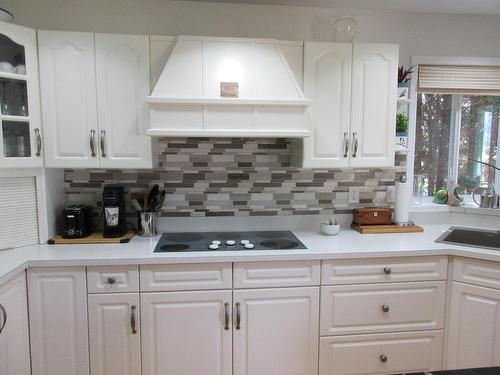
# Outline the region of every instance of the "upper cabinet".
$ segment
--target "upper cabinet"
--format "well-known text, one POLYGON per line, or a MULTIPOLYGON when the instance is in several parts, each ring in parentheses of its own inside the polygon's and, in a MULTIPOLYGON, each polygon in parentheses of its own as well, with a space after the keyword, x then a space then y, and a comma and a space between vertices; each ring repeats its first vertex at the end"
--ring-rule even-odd
POLYGON ((0 22, 0 139, 0 168, 11 167, 39 167, 43 166, 42 147, 42 137, 40 116, 36 35, 34 30, 11 24, 0 22))
POLYGON ((313 101, 308 110, 312 135, 304 140, 302 166, 312 168, 365 167, 375 167, 394 166, 394 119, 396 115, 396 105, 398 46, 385 44, 354 44, 312 42, 305 43, 304 56, 304 94, 313 101))
POLYGON ((144 99, 149 94, 149 41, 147 36, 125 35, 113 35, 86 33, 45 31, 39 31, 39 46, 43 119, 46 128, 45 154, 47 167, 90 168, 152 168, 151 141, 145 134, 149 119, 149 111, 144 99))

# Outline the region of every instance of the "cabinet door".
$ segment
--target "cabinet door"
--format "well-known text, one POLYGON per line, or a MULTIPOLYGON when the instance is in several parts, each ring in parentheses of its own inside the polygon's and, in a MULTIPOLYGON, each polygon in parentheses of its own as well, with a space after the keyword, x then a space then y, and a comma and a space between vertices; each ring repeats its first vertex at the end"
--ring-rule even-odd
POLYGON ((453 282, 451 294, 451 305, 449 311, 448 343, 447 352, 447 369, 500 366, 500 291, 488 288, 469 285, 453 282))
POLYGON ((6 23, 0 22, 0 72, 0 167, 39 167, 43 166, 42 136, 40 114, 38 76, 38 63, 36 47, 36 32, 32 29, 6 23))
POLYGON ((87 299, 85 273, 85 267, 65 267, 63 268, 29 268, 28 273, 28 294, 30 313, 30 331, 31 337, 32 375, 89 375, 88 327, 87 314, 87 299))
POLYGON ((233 375, 260 375, 264 374, 283 375, 297 374, 304 375, 316 375, 318 370, 318 344, 319 296, 319 288, 314 287, 298 288, 266 289, 252 290, 235 290, 233 295, 234 325, 234 346, 233 350, 234 362, 233 375))
POLYGON ((396 108, 398 53, 398 46, 386 44, 354 44, 353 51, 352 82, 351 125, 351 131, 350 166, 355 167, 378 167, 394 165, 394 143, 396 108))
POLYGON ((29 344, 28 321, 27 302, 25 272, 0 286, 0 374, 5 375, 30 375, 30 359, 29 344))
POLYGON ((94 168, 99 166, 99 160, 97 146, 97 114, 94 55, 94 33, 46 31, 39 31, 38 36, 42 103, 45 138, 45 158, 47 167, 94 168))
POLYGON ((149 122, 149 109, 145 100, 149 93, 149 40, 147 36, 95 34, 96 50, 96 60, 98 113, 100 145, 100 167, 105 168, 152 168, 151 137, 144 135, 149 122))
POLYGON ((231 291, 224 290, 220 291, 145 293, 141 294, 142 352, 143 375, 197 375, 201 374, 220 375, 232 375, 232 344, 231 315, 231 291))
POLYGON ((89 317, 90 361, 92 375, 141 375, 140 335, 139 298, 139 293, 117 293, 115 294, 96 294, 88 296, 89 317))
POLYGON ((311 100, 311 104, 308 108, 312 136, 304 139, 304 147, 303 166, 310 168, 323 168, 344 167, 348 166, 349 160, 348 148, 350 123, 351 72, 352 52, 352 44, 343 43, 309 42, 305 44, 304 59, 304 95, 311 100))

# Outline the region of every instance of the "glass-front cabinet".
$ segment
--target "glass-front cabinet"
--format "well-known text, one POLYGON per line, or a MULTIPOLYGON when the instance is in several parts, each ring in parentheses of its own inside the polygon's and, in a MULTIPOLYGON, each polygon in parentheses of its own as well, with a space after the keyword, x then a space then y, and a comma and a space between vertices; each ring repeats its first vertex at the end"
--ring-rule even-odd
POLYGON ((40 113, 36 40, 36 34, 35 30, 7 23, 0 22, 0 134, 1 138, 0 147, 0 168, 11 167, 41 167, 43 163, 42 140, 40 113))

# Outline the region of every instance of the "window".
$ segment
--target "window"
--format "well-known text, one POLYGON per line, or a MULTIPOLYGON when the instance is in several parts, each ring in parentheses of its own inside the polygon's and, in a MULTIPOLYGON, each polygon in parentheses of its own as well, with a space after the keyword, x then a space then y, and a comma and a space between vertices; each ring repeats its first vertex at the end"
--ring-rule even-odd
POLYGON ((495 186, 496 191, 500 191, 500 173, 484 163, 500 167, 500 161, 497 157, 499 141, 500 101, 499 85, 500 67, 495 67, 424 65, 419 67, 417 92, 414 159, 414 177, 419 181, 421 194, 433 197, 438 190, 447 187, 450 182, 458 183, 461 193, 470 195, 479 184, 486 183, 495 186))

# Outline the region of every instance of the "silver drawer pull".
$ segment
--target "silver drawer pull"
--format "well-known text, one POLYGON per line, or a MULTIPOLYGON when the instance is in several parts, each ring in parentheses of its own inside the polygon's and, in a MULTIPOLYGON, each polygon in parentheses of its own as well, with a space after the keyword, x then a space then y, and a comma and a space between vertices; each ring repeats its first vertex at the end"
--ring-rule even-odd
POLYGON ((133 305, 131 307, 131 329, 132 329, 131 333, 133 334, 137 334, 136 325, 136 320, 135 315, 136 307, 137 306, 133 305))
POLYGON ((96 157, 95 139, 95 130, 91 130, 90 133, 90 143, 91 155, 92 157, 96 157))
POLYGON ((100 141, 101 155, 102 157, 106 157, 105 146, 105 134, 106 134, 105 130, 101 130, 100 137, 100 141))
POLYGON ((358 157, 357 156, 358 147, 359 143, 358 140, 358 136, 357 132, 353 132, 353 138, 354 150, 352 156, 354 158, 358 157))
POLYGON ((36 137, 36 141, 37 147, 36 156, 39 157, 41 156, 42 142, 41 136, 39 128, 35 128, 34 130, 36 137))
POLYGON ((390 311, 390 307, 389 306, 384 304, 383 306, 382 304, 381 310, 385 313, 389 312, 390 311))
POLYGON ((229 318, 230 320, 229 313, 229 303, 225 303, 224 306, 225 311, 224 322, 224 330, 229 330, 229 318))
POLYGON ((344 153, 343 157, 346 158, 348 157, 349 145, 349 139, 348 132, 344 132, 344 153))
POLYGON ((388 360, 387 356, 383 354, 379 356, 379 358, 382 363, 386 363, 388 360))
POLYGON ((389 267, 385 267, 384 270, 383 270, 386 275, 390 275, 392 273, 392 269, 389 267))
POLYGON ((7 312, 6 310, 2 304, 0 304, 0 310, 2 314, 2 324, 0 328, 0 334, 1 334, 6 325, 7 321, 7 312))
POLYGON ((240 303, 236 303, 236 330, 240 330, 241 326, 241 316, 240 307, 240 303))

